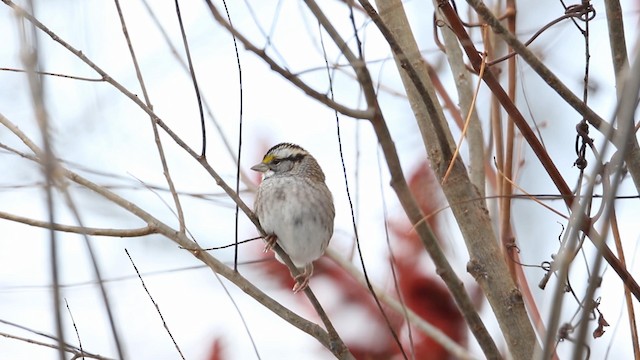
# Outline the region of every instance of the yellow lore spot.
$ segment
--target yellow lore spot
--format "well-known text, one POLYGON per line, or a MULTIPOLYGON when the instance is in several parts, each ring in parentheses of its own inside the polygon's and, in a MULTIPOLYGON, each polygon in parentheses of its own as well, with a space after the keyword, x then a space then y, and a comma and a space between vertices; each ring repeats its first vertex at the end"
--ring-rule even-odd
POLYGON ((270 154, 267 155, 266 154, 262 161, 262 163, 267 164, 271 163, 275 157, 274 155, 270 154))

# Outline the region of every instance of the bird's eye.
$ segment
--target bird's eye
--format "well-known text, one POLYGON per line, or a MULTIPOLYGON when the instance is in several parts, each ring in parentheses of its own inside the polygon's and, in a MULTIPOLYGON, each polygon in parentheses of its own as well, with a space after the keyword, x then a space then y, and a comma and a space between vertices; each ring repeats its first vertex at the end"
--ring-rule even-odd
POLYGON ((278 165, 281 161, 280 159, 275 159, 270 162, 274 165, 278 165))

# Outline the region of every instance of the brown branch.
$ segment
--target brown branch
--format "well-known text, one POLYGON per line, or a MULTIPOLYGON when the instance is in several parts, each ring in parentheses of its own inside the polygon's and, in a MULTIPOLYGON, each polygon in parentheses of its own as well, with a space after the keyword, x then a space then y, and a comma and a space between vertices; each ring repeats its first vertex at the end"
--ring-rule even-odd
MULTIPOLYGON (((494 33, 501 37, 513 50, 525 60, 538 75, 570 105, 579 113, 585 117, 592 125, 599 129, 602 133, 606 133, 610 127, 610 125, 567 88, 554 73, 549 70, 535 55, 510 32, 501 23, 486 6, 481 0, 466 0, 487 24, 493 29, 494 33)), ((438 0, 438 3, 441 8, 452 8, 448 0, 438 0)))
POLYGON ((177 351, 182 359, 185 360, 185 358, 181 350, 168 326, 164 317, 161 312, 160 308, 148 289, 136 265, 131 256, 125 247, 125 251, 140 281, 143 288, 147 294, 150 300, 154 306, 166 331, 173 343, 177 351))
MULTIPOLYGON (((616 91, 619 102, 621 100, 625 76, 629 70, 629 65, 624 30, 623 14, 618 0, 605 0, 605 6, 610 44, 616 83, 616 91)), ((625 159, 628 168, 638 192, 640 195, 640 147, 636 137, 630 138, 630 148, 625 159)), ((636 132, 640 127, 640 121, 635 127, 636 132)))
MULTIPOLYGON (((326 29, 329 34, 351 64, 357 74, 368 104, 375 109, 375 115, 371 122, 385 157, 391 176, 390 184, 396 193, 404 210, 436 266, 437 271, 449 289, 471 330, 488 358, 499 358, 500 354, 493 340, 486 329, 461 281, 451 267, 429 226, 422 220, 424 216, 406 183, 395 146, 378 103, 376 93, 372 85, 372 81, 363 59, 356 58, 346 46, 338 34, 326 29)), ((371 4, 367 1, 359 1, 387 39, 393 37, 371 4)), ((388 41, 391 47, 401 51, 395 41, 388 41)), ((408 67, 412 68, 411 64, 406 61, 406 57, 402 57, 408 67)))
MULTIPOLYGON (((171 176, 167 162, 164 149, 159 134, 158 127, 152 115, 150 117, 150 121, 157 150, 163 171, 163 173, 173 199, 176 208, 180 232, 185 232, 186 228, 184 215, 180 199, 171 176)), ((123 34, 125 38, 131 57, 137 78, 143 93, 145 103, 149 109, 153 108, 146 87, 129 34, 127 28, 122 11, 119 0, 114 0, 121 25, 123 34)))
MULTIPOLYGON (((483 79, 487 85, 496 96, 506 111, 510 115, 523 136, 527 141, 560 192, 568 207, 572 207, 575 197, 548 154, 531 129, 515 105, 511 102, 492 72, 485 72, 483 79)), ((441 9, 445 15, 452 29, 456 33, 472 64, 476 70, 480 70, 481 59, 455 11, 446 0, 438 0, 441 9)), ((620 277, 629 287, 636 298, 640 300, 640 287, 633 277, 615 256, 606 243, 602 249, 604 257, 620 277)), ((579 227, 586 234, 596 234, 588 217, 583 216, 579 227)), ((627 158, 634 150, 632 143, 625 155, 627 158)), ((632 142, 635 137, 630 135, 628 142, 632 142)), ((614 130, 610 126, 608 130, 614 130)))
POLYGON ((368 110, 361 110, 353 109, 332 100, 328 96, 317 91, 312 88, 294 74, 282 67, 268 55, 264 50, 259 48, 252 43, 241 33, 236 28, 232 27, 217 9, 209 0, 207 0, 211 13, 216 21, 241 42, 247 50, 255 54, 268 64, 272 70, 279 74, 312 98, 317 100, 332 109, 344 115, 358 119, 370 119, 372 116, 372 111, 368 110))
MULTIPOLYGON (((603 143, 598 152, 596 163, 588 177, 584 192, 588 195, 592 192, 598 177, 602 178, 603 184, 609 195, 604 198, 604 219, 609 219, 609 209, 613 207, 616 193, 624 172, 623 162, 630 147, 630 137, 635 139, 634 126, 634 117, 637 107, 637 98, 640 91, 640 49, 636 49, 635 60, 625 84, 616 114, 619 130, 626 138, 619 139, 620 143, 619 154, 615 154, 607 165, 603 164, 608 142, 603 143)), ((592 228, 587 232, 583 227, 586 209, 590 206, 591 200, 587 199, 581 202, 577 202, 572 208, 572 213, 568 228, 564 235, 563 243, 552 265, 552 270, 557 270, 559 279, 567 279, 570 263, 575 255, 580 231, 588 235, 598 252, 594 262, 590 268, 592 278, 588 283, 584 298, 590 302, 601 282, 596 279, 603 257, 609 261, 608 256, 613 256, 605 243, 606 238, 592 228)), ((556 332, 559 327, 560 317, 563 302, 561 301, 564 293, 564 280, 556 283, 550 303, 553 304, 548 321, 548 331, 544 339, 542 359, 547 359, 554 346, 556 339, 556 332)), ((592 310, 583 308, 576 337, 576 346, 574 352, 574 359, 580 359, 585 346, 588 320, 592 310)), ((636 296, 637 284, 633 278, 626 279, 621 276, 622 280, 636 296)), ((616 266, 622 266, 616 258, 616 266)), ((606 231, 606 221, 602 226, 606 231)), ((606 137, 613 136, 609 132, 606 137)))
MULTIPOLYGON (((462 113, 471 115, 468 131, 467 139, 469 147, 469 177, 478 190, 481 196, 485 196, 485 191, 486 183, 484 137, 482 127, 478 116, 477 109, 470 103, 474 96, 470 79, 470 74, 463 60, 462 53, 457 39, 447 26, 442 27, 442 35, 444 42, 444 49, 458 95, 458 99, 462 113)), ((456 107, 455 111, 448 104, 452 101, 443 95, 447 93, 439 90, 440 86, 436 80, 435 72, 431 66, 429 66, 430 77, 436 90, 451 113, 459 127, 462 131, 463 126, 463 122, 460 114, 456 107)), ((441 14, 436 14, 438 19, 441 18, 441 14)))
POLYGON ((80 226, 74 226, 54 223, 54 225, 47 221, 42 221, 30 218, 20 216, 1 211, 0 212, 0 218, 11 221, 42 228, 71 233, 95 236, 120 237, 121 238, 146 236, 157 232, 152 227, 148 226, 135 229, 119 229, 95 228, 80 226))
MULTIPOLYGON (((40 70, 39 51, 39 43, 36 35, 37 29, 31 24, 23 24, 24 26, 20 32, 21 61, 25 67, 36 123, 39 129, 43 149, 40 156, 41 171, 45 179, 44 186, 44 201, 49 222, 54 223, 57 211, 56 200, 53 193, 57 175, 56 170, 58 165, 54 153, 52 142, 50 121, 45 100, 45 89, 42 77, 35 73, 40 70)), ((55 322, 56 335, 58 343, 58 355, 60 359, 65 359, 64 349, 65 337, 61 310, 60 273, 60 261, 62 254, 58 252, 57 232, 49 228, 48 235, 48 245, 47 250, 49 255, 50 273, 52 284, 52 304, 55 322)), ((121 358, 122 353, 118 337, 115 332, 115 328, 111 322, 115 342, 121 358)), ((30 2, 28 6, 34 6, 30 2)))
MULTIPOLYGON (((534 54, 511 33, 506 29, 481 0, 466 0, 483 19, 486 22, 491 26, 496 34, 502 37, 505 42, 511 46, 548 85, 562 97, 565 102, 571 106, 591 124, 597 128, 602 134, 612 134, 610 139, 617 148, 624 146, 617 140, 624 137, 625 134, 617 134, 617 131, 611 129, 611 125, 603 119, 567 88, 554 73, 549 70, 534 54)), ((625 152, 625 161, 637 191, 640 195, 640 145, 635 137, 629 139, 629 150, 625 152)), ((441 7, 451 7, 447 0, 437 0, 441 7)))
MULTIPOLYGON (((625 285, 624 290, 624 295, 626 304, 628 321, 629 321, 631 339, 634 355, 634 359, 640 359, 640 347, 638 330, 633 301, 629 289, 625 285)), ((611 209, 610 220, 611 228, 614 241, 618 255, 622 264, 626 265, 624 250, 621 239, 615 207, 613 205, 611 209)))
MULTIPOLYGON (((50 76, 65 78, 74 80, 78 80, 90 82, 104 82, 104 79, 100 78, 90 78, 71 75, 55 73, 42 71, 36 71, 35 73, 39 75, 43 75, 50 76)), ((10 68, 0 67, 0 71, 5 71, 23 73, 27 73, 27 70, 10 68)))
MULTIPOLYGON (((454 158, 455 163, 450 180, 443 184, 443 189, 449 202, 462 205, 452 207, 453 211, 464 237, 471 259, 468 269, 476 277, 495 313, 512 355, 516 358, 528 358, 533 350, 535 342, 535 335, 528 320, 520 295, 509 277, 503 260, 500 256, 492 226, 483 202, 464 202, 465 199, 478 197, 478 192, 469 180, 465 167, 460 158, 454 158)), ((408 94, 433 168, 441 180, 446 166, 452 159, 453 139, 437 102, 427 87, 431 85, 421 60, 417 47, 400 1, 386 2, 378 1, 381 20, 373 8, 360 1, 378 27, 389 44, 394 54, 400 74, 408 94)), ((484 352, 487 357, 501 357, 498 352, 484 352)))
MULTIPOLYGON (((112 360, 111 358, 105 357, 98 355, 89 353, 83 350, 77 349, 71 345, 65 344, 61 351, 63 351, 74 355, 74 358, 82 358, 104 360, 112 360)), ((58 345, 54 345, 31 339, 10 334, 2 332, 0 332, 0 336, 10 339, 13 339, 31 344, 32 344, 53 349, 59 349, 58 345)), ((55 337, 51 337, 51 338, 55 340, 55 337)))
MULTIPOLYGON (((573 193, 563 178, 543 146, 533 132, 522 115, 502 87, 492 72, 484 72, 483 79, 492 92, 497 98, 503 107, 518 127, 523 136, 527 141, 556 186, 567 202, 570 207, 573 200, 573 193)), ((472 42, 457 14, 451 5, 445 0, 438 0, 438 3, 451 28, 459 39, 472 65, 476 71, 479 71, 482 65, 482 59, 472 42)))
POLYGON ((624 29, 624 20, 622 11, 619 0, 605 0, 604 2, 607 20, 609 40, 612 58, 613 67, 615 76, 616 88, 618 97, 620 97, 623 86, 623 76, 628 70, 629 66, 624 29))
MULTIPOLYGON (((519 261, 519 255, 508 247, 514 237, 511 225, 511 201, 509 197, 513 191, 510 181, 513 177, 514 147, 515 134, 514 121, 510 115, 507 120, 507 124, 504 165, 502 164, 504 175, 501 186, 501 195, 506 196, 501 200, 500 215, 500 240, 503 246, 502 250, 510 272, 516 283, 520 280, 521 285, 528 286, 525 278, 518 279, 515 267, 515 262, 508 260, 514 258, 519 261)), ((515 104, 516 100, 516 59, 513 57, 507 61, 508 91, 508 96, 511 102, 515 104)), ((516 5, 515 0, 507 0, 506 5, 508 10, 505 12, 511 14, 507 19, 509 30, 515 34, 516 28, 516 5)), ((535 305, 534 299, 528 299, 529 304, 535 305)), ((509 47, 508 51, 513 51, 509 47)))
MULTIPOLYGON (((148 0, 143 0, 142 2, 152 21, 157 28, 166 44, 170 48, 171 53, 184 71, 189 75, 189 67, 172 42, 169 35, 150 6, 148 0)), ((214 115, 210 105, 205 96, 201 97, 202 102, 209 118, 213 124, 217 131, 224 147, 236 166, 238 163, 238 157, 231 145, 224 132, 220 123, 214 115)), ((256 186, 244 169, 241 169, 241 181, 251 190, 255 191, 256 186)), ((203 93, 203 89, 199 90, 203 93)))

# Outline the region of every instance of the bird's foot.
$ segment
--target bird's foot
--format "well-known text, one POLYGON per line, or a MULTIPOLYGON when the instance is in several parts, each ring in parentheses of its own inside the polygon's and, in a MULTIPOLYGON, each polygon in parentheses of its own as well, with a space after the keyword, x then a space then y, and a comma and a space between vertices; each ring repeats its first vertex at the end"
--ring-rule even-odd
POLYGON ((267 235, 264 239, 266 243, 264 248, 263 251, 265 253, 273 249, 273 248, 277 242, 277 236, 274 234, 269 234, 271 235, 267 235))
POLYGON ((310 278, 313 273, 313 264, 306 265, 302 273, 294 277, 294 279, 296 282, 292 290, 293 290, 294 294, 304 290, 307 288, 310 280, 310 278))

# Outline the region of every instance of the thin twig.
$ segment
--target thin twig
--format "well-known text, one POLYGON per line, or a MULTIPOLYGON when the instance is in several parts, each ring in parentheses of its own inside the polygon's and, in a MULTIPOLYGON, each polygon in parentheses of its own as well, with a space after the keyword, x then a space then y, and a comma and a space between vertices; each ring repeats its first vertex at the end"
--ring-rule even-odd
MULTIPOLYGON (((93 271, 107 315, 109 322, 111 333, 120 357, 124 360, 124 352, 118 329, 117 329, 114 315, 111 306, 107 290, 104 284, 95 250, 87 234, 81 234, 85 244, 93 271)), ((57 185, 64 198, 65 202, 73 217, 80 227, 84 227, 80 213, 66 185, 66 181, 60 179, 57 185)))
MULTIPOLYGON (((21 57, 26 70, 36 121, 40 131, 43 148, 41 159, 43 175, 45 179, 45 204, 49 223, 55 223, 56 214, 53 193, 56 164, 51 143, 49 119, 45 103, 44 87, 41 76, 35 72, 40 71, 38 38, 36 34, 36 27, 31 23, 29 27, 21 22, 17 22, 25 27, 20 31, 21 37, 21 57)), ((56 231, 49 227, 49 253, 50 259, 51 277, 53 288, 51 295, 53 299, 52 303, 58 344, 58 355, 61 360, 65 359, 63 346, 64 342, 63 320, 61 312, 61 297, 59 285, 59 257, 56 231)), ((33 1, 27 1, 27 6, 34 12, 33 1)), ((16 15, 21 21, 20 16, 16 15)))
MULTIPOLYGON (((184 232, 186 227, 184 215, 180 200, 171 177, 164 150, 159 134, 158 128, 152 116, 150 118, 154 138, 165 178, 176 207, 177 215, 180 227, 180 231, 184 232)), ((152 108, 151 103, 142 74, 141 70, 139 66, 133 45, 129 35, 124 17, 119 0, 115 0, 115 3, 124 36, 129 50, 136 74, 137 78, 142 90, 146 105, 150 108, 152 108)))
POLYGON ((240 41, 246 49, 259 57, 269 65, 271 69, 289 81, 312 98, 333 109, 344 115, 357 119, 370 119, 374 113, 372 109, 363 110, 353 109, 332 100, 326 95, 315 90, 297 76, 281 66, 266 54, 264 50, 259 48, 252 43, 244 36, 231 26, 212 3, 210 0, 206 0, 212 15, 216 21, 224 27, 240 41))
MULTIPOLYGON (((605 237, 592 228, 588 232, 583 230, 584 217, 586 208, 590 202, 588 198, 574 204, 568 228, 563 237, 563 244, 554 261, 553 270, 557 270, 559 279, 566 279, 580 230, 589 236, 598 250, 598 255, 592 270, 592 276, 597 276, 602 255, 609 261, 607 253, 608 249, 604 241, 605 237)), ((626 134, 627 138, 635 138, 635 134, 632 130, 634 125, 634 116, 640 84, 640 47, 630 74, 634 74, 625 82, 625 90, 618 105, 616 116, 621 134, 626 134)), ((551 301, 553 305, 549 315, 548 324, 548 332, 544 339, 543 351, 536 359, 547 359, 553 349, 557 330, 559 326, 562 303, 561 299, 564 292, 564 281, 558 281, 555 286, 551 301)), ((621 146, 618 151, 623 152, 614 157, 609 166, 615 171, 611 183, 611 193, 615 194, 620 179, 622 168, 622 161, 625 157, 625 150, 630 149, 628 139, 621 139, 621 146)), ((590 194, 599 175, 608 176, 603 171, 603 157, 609 142, 605 141, 601 146, 596 164, 592 169, 584 193, 590 194)), ((577 338, 580 343, 576 347, 574 358, 580 358, 583 347, 586 328, 581 328, 577 338)), ((598 285, 598 281, 590 280, 585 299, 591 299, 595 290, 598 285)), ((615 195, 604 199, 607 208, 612 207, 615 195)), ((630 279, 622 278, 632 291, 634 279, 630 275, 630 279)), ((583 314, 581 327, 588 323, 586 318, 587 314, 583 314)), ((609 139, 615 135, 611 133, 607 133, 605 138, 609 139)), ((608 210, 605 210, 605 218, 608 218, 608 210)))
MULTIPOLYGON (((239 108, 238 131, 238 146, 236 162, 236 185, 235 189, 236 193, 239 193, 239 188, 241 172, 241 159, 243 135, 243 85, 242 70, 236 37, 232 34, 233 41, 236 60, 238 71, 239 97, 239 108)), ((236 245, 234 248, 234 270, 237 271, 239 250, 238 246, 239 226, 239 208, 236 204, 235 208, 234 239, 236 245)), ((222 0, 229 25, 233 30, 233 25, 226 1, 222 0)), ((203 137, 203 144, 206 140, 203 137)), ((205 156, 204 151, 203 152, 203 156, 205 156)))
MULTIPOLYGON (((104 78, 90 78, 71 75, 40 71, 34 72, 38 75, 44 75, 64 78, 68 79, 84 81, 91 82, 104 82, 104 78)), ((28 73, 28 70, 10 68, 0 67, 0 71, 4 71, 22 73, 28 73)))
POLYGON ((623 76, 628 69, 629 65, 626 44, 624 29, 624 18, 620 3, 618 0, 608 0, 604 2, 608 28, 609 41, 612 57, 612 63, 616 79, 616 92, 619 98, 622 93, 623 85, 623 76))
POLYGON ((176 14, 178 21, 188 66, 195 93, 198 106, 201 125, 202 142, 201 157, 206 157, 206 148, 207 144, 206 137, 206 131, 203 108, 201 96, 194 67, 191 56, 189 45, 180 10, 179 0, 174 0, 176 12, 176 14))
MULTIPOLYGON (((497 169, 503 169, 504 175, 500 188, 501 195, 511 195, 513 191, 511 178, 513 180, 515 127, 514 122, 510 116, 507 117, 507 127, 505 136, 506 142, 504 145, 504 163, 497 169)), ((504 197, 500 203, 500 230, 499 235, 503 253, 506 258, 514 258, 519 261, 519 253, 513 251, 507 246, 516 239, 512 228, 511 203, 510 198, 504 197)), ((516 102, 516 85, 517 81, 516 74, 516 61, 515 57, 510 57, 507 63, 507 94, 510 100, 515 104, 516 102)), ((505 13, 508 14, 507 21, 509 30, 515 33, 516 29, 516 0, 507 0, 505 13)), ((518 278, 515 263, 507 261, 510 273, 514 280, 520 287, 529 286, 525 277, 518 278)), ((529 306, 536 306, 533 298, 525 299, 529 306)), ((484 37, 488 37, 488 28, 484 26, 484 37)), ((511 52, 511 48, 506 49, 511 52)))
MULTIPOLYGON (((353 203, 350 191, 346 167, 344 160, 340 123, 338 113, 334 109, 334 114, 336 122, 336 135, 338 142, 338 149, 341 161, 344 183, 348 201, 357 252, 363 271, 365 281, 368 289, 386 323, 387 327, 400 351, 405 360, 408 358, 398 334, 394 328, 378 297, 372 287, 363 256, 360 241, 353 203)), ((319 17, 318 22, 320 41, 326 68, 329 84, 330 94, 330 98, 334 100, 333 80, 329 66, 326 50, 321 31, 322 23, 319 17)), ((362 45, 359 38, 355 24, 352 11, 351 14, 351 20, 357 45, 360 60, 363 61, 362 45)), ((317 5, 311 5, 312 11, 318 18, 317 12, 313 10, 317 5)))
POLYGON ((125 247, 125 251, 137 275, 141 282, 142 286, 153 304, 162 322, 164 327, 172 341, 181 358, 184 360, 185 358, 180 348, 172 334, 162 314, 158 305, 150 293, 139 271, 138 270, 136 265, 131 256, 125 247))
MULTIPOLYGON (((448 109, 460 129, 464 127, 461 113, 471 115, 467 137, 469 162, 469 176, 471 181, 476 187, 481 196, 485 196, 486 186, 486 177, 492 175, 490 166, 486 166, 490 159, 484 156, 485 151, 483 131, 476 108, 471 106, 472 99, 476 97, 472 89, 471 75, 463 59, 463 54, 457 38, 453 32, 446 26, 442 26, 441 30, 447 59, 458 95, 459 110, 446 92, 437 80, 437 73, 430 65, 428 69, 430 77, 436 90, 444 103, 443 107, 448 109)), ((441 14, 436 11, 437 20, 444 23, 441 14)))
MULTIPOLYGON (((511 186, 512 186, 523 192, 523 194, 529 198, 536 203, 548 210, 565 219, 569 219, 568 216, 553 208, 545 204, 541 201, 536 198, 514 182, 512 179, 508 178, 506 174, 499 170, 497 172, 501 179, 502 179, 511 186)), ((512 198, 506 195, 501 199, 506 199, 510 200, 512 198)), ((499 168, 496 166, 497 170, 499 168)))
MULTIPOLYGON (((509 44, 549 86, 580 114, 584 117, 603 134, 609 133, 614 134, 610 139, 617 148, 628 145, 622 144, 617 139, 624 138, 626 134, 617 134, 616 129, 611 129, 611 125, 590 108, 567 87, 560 80, 556 75, 552 72, 523 44, 511 33, 506 29, 481 0, 466 0, 475 10, 493 29, 495 33, 503 38, 503 40, 509 44)), ((636 137, 629 139, 629 150, 626 154, 625 162, 630 173, 637 191, 640 193, 640 147, 636 137)), ((447 0, 437 0, 444 6, 447 0)))
MULTIPOLYGON (((100 289, 103 302, 108 316, 110 327, 115 344, 121 359, 124 358, 119 334, 115 324, 114 318, 112 313, 108 296, 102 280, 102 278, 95 254, 87 235, 80 231, 78 233, 83 234, 83 238, 88 251, 95 275, 100 289)), ((42 150, 17 127, 0 113, 0 123, 17 136, 36 156, 19 153, 14 150, 14 152, 24 157, 42 164, 42 160, 44 156, 42 150)), ((63 167, 56 161, 56 175, 55 184, 62 193, 73 216, 80 226, 66 229, 73 230, 78 230, 85 228, 82 223, 79 213, 68 191, 67 185, 59 175, 58 171, 63 167)), ((33 225, 42 225, 54 232, 55 223, 50 220, 47 225, 33 221, 33 225)), ((58 289, 60 284, 54 283, 54 289, 58 289)), ((16 220, 20 219, 16 217, 16 220)))
POLYGON ((444 184, 447 180, 453 168, 454 163, 454 159, 458 157, 462 143, 467 133, 467 131, 471 122, 472 114, 474 112, 476 100, 479 93, 481 83, 481 79, 485 71, 486 65, 486 54, 483 54, 482 60, 482 64, 480 68, 479 77, 476 88, 474 92, 473 96, 461 133, 460 138, 447 168, 441 182, 444 184))
MULTIPOLYGON (((640 348, 638 330, 633 301, 628 287, 624 286, 624 293, 628 319, 630 328, 630 334, 634 355, 634 359, 640 359, 640 348)), ((612 205, 610 217, 611 231, 618 255, 622 264, 626 265, 624 250, 622 244, 620 231, 619 230, 615 206, 612 205)))
POLYGON ((394 254, 391 244, 389 233, 388 220, 388 212, 382 179, 382 167, 380 155, 380 151, 376 151, 378 166, 378 175, 380 190, 380 198, 382 203, 383 221, 385 240, 389 254, 389 263, 395 290, 398 301, 402 309, 402 314, 405 320, 409 340, 412 359, 415 359, 415 345, 413 335, 413 331, 407 310, 405 299, 400 289, 398 275, 396 269, 398 262, 398 260, 394 254))
MULTIPOLYGON (((607 147, 608 143, 604 143, 598 154, 599 158, 589 182, 588 193, 592 190, 592 184, 596 182, 597 174, 601 174, 606 177, 611 176, 610 185, 611 194, 615 194, 624 175, 623 159, 626 159, 626 151, 631 149, 631 138, 636 139, 633 129, 635 125, 634 118, 638 103, 638 95, 640 91, 640 48, 636 46, 634 57, 634 61, 624 85, 623 93, 618 104, 616 114, 617 125, 621 134, 625 134, 625 138, 620 139, 623 145, 617 150, 621 153, 614 155, 611 161, 602 169, 600 163, 607 147)), ((600 285, 598 279, 603 257, 603 251, 606 247, 605 243, 606 237, 604 236, 609 227, 608 221, 603 221, 601 233, 603 234, 599 241, 594 243, 598 251, 592 269, 592 274, 585 295, 587 301, 593 298, 596 290, 600 285)), ((586 345, 587 329, 591 309, 584 309, 576 337, 577 341, 573 359, 578 360, 583 358, 584 345, 586 345)), ((614 206, 615 196, 611 196, 604 199, 605 204, 603 214, 604 219, 610 220, 610 209, 614 206)))
POLYGON ((82 344, 77 326, 74 318, 66 298, 64 298, 64 301, 73 325, 75 333, 77 338, 80 351, 83 352, 82 344))
MULTIPOLYGON (((491 72, 485 72, 484 81, 495 94, 506 111, 514 120, 520 131, 527 141, 562 195, 567 206, 571 207, 574 202, 575 197, 546 150, 541 144, 516 106, 509 100, 508 96, 500 84, 491 72)), ((480 69, 481 59, 455 11, 446 0, 438 0, 441 8, 453 30, 459 38, 461 43, 473 65, 475 69, 480 69)), ((605 246, 603 250, 606 260, 629 286, 636 297, 640 300, 640 287, 629 272, 623 267, 609 248, 605 246)), ((585 234, 596 233, 587 216, 580 217, 582 223, 578 224, 585 234)), ((630 153, 634 151, 633 141, 630 139, 630 153)), ((607 129, 614 131, 609 125, 607 129)), ((616 136, 612 131, 612 138, 616 136)))
MULTIPOLYGON (((182 56, 178 51, 176 47, 171 40, 171 38, 161 23, 153 10, 147 0, 141 0, 152 21, 158 29, 167 46, 168 46, 172 54, 183 70, 190 74, 189 66, 184 60, 182 56)), ((199 90, 203 94, 201 98, 203 106, 209 118, 216 129, 219 135, 223 145, 232 160, 237 164, 237 155, 232 148, 230 143, 220 123, 214 115, 211 107, 202 89, 199 90)), ((251 177, 242 168, 241 178, 246 187, 254 191, 256 188, 255 184, 251 181, 251 177)))
MULTIPOLYGON (((58 345, 54 345, 31 339, 10 334, 2 332, 0 332, 0 336, 10 339, 13 339, 36 345, 58 350, 59 349, 58 345)), ((62 349, 63 352, 67 352, 73 354, 76 359, 80 357, 85 358, 95 359, 102 360, 114 360, 111 358, 104 357, 99 355, 91 354, 81 350, 77 350, 68 346, 62 349)))
POLYGON ((52 224, 47 221, 43 221, 4 212, 0 210, 0 218, 32 226, 49 229, 51 228, 56 231, 58 231, 96 236, 118 237, 122 238, 131 237, 139 237, 155 233, 155 230, 149 226, 133 229, 120 229, 96 228, 81 226, 76 226, 60 224, 56 223, 52 224))
MULTIPOLYGON (((75 357, 83 356, 87 358, 91 358, 103 360, 110 360, 112 359, 84 351, 77 347, 64 342, 62 350, 74 354, 75 357)), ((58 342, 59 339, 53 336, 40 331, 32 329, 22 325, 11 322, 6 320, 0 319, 0 323, 23 330, 48 339, 58 342)), ((60 348, 56 345, 46 343, 35 340, 4 333, 0 333, 0 336, 13 339, 54 349, 60 350, 60 348)))

